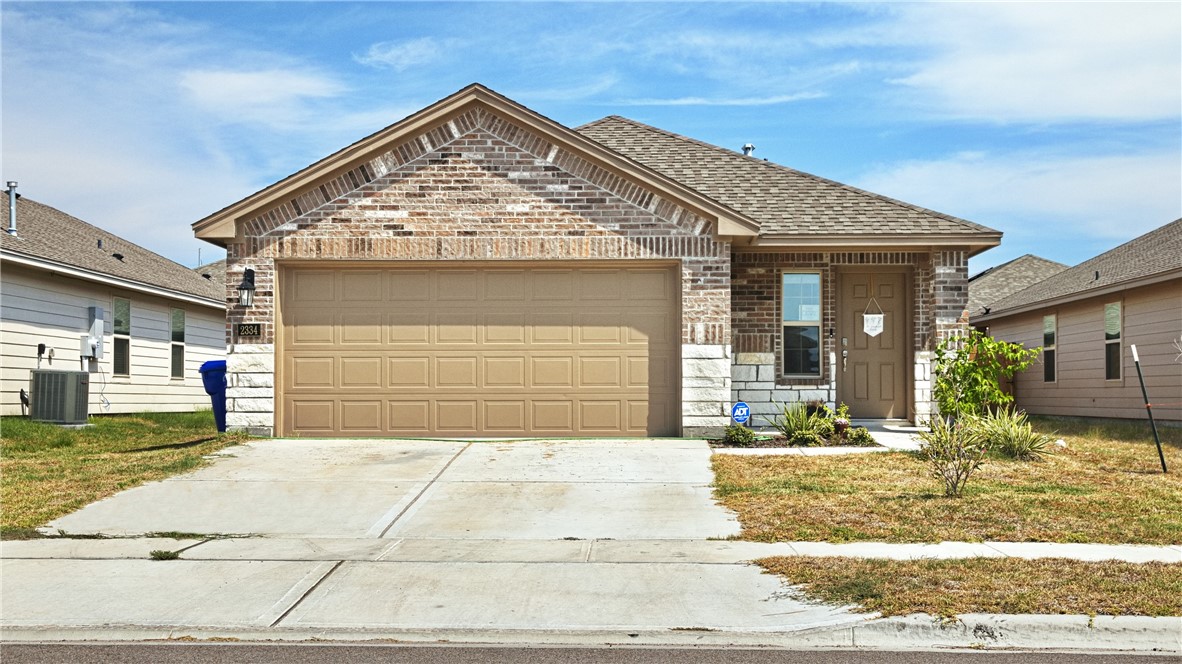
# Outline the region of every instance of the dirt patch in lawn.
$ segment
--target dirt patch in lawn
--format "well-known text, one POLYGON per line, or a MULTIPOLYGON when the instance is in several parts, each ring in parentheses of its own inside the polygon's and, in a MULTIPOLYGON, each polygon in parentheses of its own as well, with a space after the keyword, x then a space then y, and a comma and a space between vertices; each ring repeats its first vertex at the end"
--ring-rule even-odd
POLYGON ((901 452, 825 457, 716 455, 713 459, 716 495, 725 506, 737 512, 743 531, 740 538, 757 541, 879 541, 900 542, 973 541, 1015 541, 1182 544, 1182 429, 1163 430, 1166 458, 1174 472, 1162 475, 1148 426, 1094 424, 1039 420, 1035 425, 1046 432, 1057 431, 1069 445, 1042 462, 1024 462, 990 457, 968 484, 962 498, 944 498, 941 482, 931 477, 924 462, 915 454, 901 452))
POLYGON ((1182 616, 1182 564, 1132 563, 1113 561, 1089 562, 1061 559, 976 558, 953 560, 920 560, 906 561, 825 557, 776 557, 756 561, 769 572, 781 575, 788 584, 799 585, 804 596, 828 603, 857 605, 861 610, 880 612, 886 616, 922 613, 948 617, 966 613, 1182 616))

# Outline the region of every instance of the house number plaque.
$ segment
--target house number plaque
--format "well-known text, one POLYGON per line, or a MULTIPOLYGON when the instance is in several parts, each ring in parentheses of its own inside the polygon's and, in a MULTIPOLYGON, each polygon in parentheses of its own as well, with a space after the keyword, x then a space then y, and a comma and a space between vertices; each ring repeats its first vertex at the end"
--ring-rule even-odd
POLYGON ((257 323, 240 323, 236 325, 236 335, 242 337, 261 336, 261 325, 257 323))

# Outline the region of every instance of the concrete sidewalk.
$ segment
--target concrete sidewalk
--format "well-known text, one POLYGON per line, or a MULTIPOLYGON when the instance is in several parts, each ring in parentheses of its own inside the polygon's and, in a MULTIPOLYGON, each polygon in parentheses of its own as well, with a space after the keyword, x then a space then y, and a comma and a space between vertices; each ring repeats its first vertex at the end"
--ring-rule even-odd
POLYGON ((898 558, 1004 556, 1179 562, 1182 548, 988 543, 893 544, 759 543, 728 540, 739 531, 735 518, 711 500, 709 450, 703 441, 544 441, 508 442, 352 441, 262 441, 234 448, 203 470, 124 492, 54 522, 54 528, 85 535, 131 535, 117 540, 60 538, 0 542, 0 579, 3 595, 0 637, 6 640, 191 638, 396 640, 486 643, 736 645, 917 648, 989 646, 1179 651, 1182 619, 1067 616, 969 616, 956 623, 920 617, 881 619, 843 607, 811 603, 748 561, 774 555, 863 556, 898 558), (155 531, 219 534, 180 540, 140 536, 155 531), (180 551, 179 560, 151 560, 154 550, 180 551))

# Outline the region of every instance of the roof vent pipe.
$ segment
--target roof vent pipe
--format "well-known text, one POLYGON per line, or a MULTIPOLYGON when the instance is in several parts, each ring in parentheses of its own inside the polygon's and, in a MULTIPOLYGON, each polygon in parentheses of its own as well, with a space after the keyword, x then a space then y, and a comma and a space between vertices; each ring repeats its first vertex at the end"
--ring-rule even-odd
POLYGON ((16 201, 17 199, 16 190, 18 183, 15 181, 7 181, 9 201, 9 225, 7 231, 8 235, 17 236, 17 230, 16 223, 17 215, 17 206, 16 201))
POLYGON ((742 148, 743 153, 745 156, 749 156, 754 152, 755 146, 751 143, 746 143, 742 148))

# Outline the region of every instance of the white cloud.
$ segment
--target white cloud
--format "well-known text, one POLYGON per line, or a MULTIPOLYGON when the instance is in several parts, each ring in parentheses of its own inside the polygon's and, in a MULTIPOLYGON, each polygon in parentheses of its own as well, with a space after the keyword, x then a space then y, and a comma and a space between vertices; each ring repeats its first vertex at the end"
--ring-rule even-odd
POLYGON ((447 51, 458 48, 458 44, 453 40, 440 41, 430 37, 426 37, 399 42, 391 41, 379 42, 371 45, 363 55, 354 55, 354 60, 361 64, 378 68, 386 68, 401 72, 411 68, 430 64, 442 58, 447 51))
POLYGON ((1000 121, 1095 120, 1141 121, 1177 117, 1182 109, 1182 29, 1182 6, 1178 3, 923 3, 899 5, 897 13, 877 34, 883 45, 891 42, 922 47, 926 52, 918 57, 911 73, 891 81, 907 89, 918 104, 957 117, 1000 121))
POLYGON ((274 68, 252 71, 216 70, 194 70, 181 73, 179 84, 199 106, 219 117, 234 122, 254 122, 272 125, 287 125, 301 117, 306 109, 304 101, 329 98, 340 95, 345 87, 330 77, 298 70, 274 68))
POLYGON ((620 105, 641 106, 767 106, 822 98, 828 96, 821 92, 803 92, 794 94, 760 97, 727 97, 711 98, 694 96, 662 99, 656 98, 644 98, 620 100, 620 105))
POLYGON ((856 180, 860 187, 997 228, 1006 233, 1005 247, 1016 254, 1031 252, 1073 264, 1090 255, 1062 255, 1065 246, 1081 238, 1093 238, 1109 248, 1182 216, 1182 166, 1176 153, 1160 152, 1111 156, 1050 156, 1032 153, 983 154, 967 153, 931 160, 882 165, 856 180))

